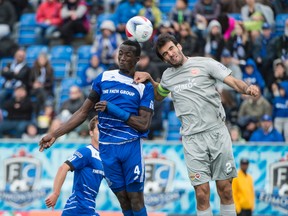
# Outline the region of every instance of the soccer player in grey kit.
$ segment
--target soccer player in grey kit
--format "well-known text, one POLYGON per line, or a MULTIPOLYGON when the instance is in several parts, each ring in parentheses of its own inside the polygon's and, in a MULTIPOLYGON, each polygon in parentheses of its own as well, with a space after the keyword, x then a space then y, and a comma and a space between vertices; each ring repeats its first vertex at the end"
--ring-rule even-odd
POLYGON ((235 206, 232 195, 232 179, 237 176, 233 154, 232 143, 228 130, 225 124, 225 113, 221 101, 220 96, 216 89, 215 85, 218 79, 225 83, 240 93, 255 96, 259 95, 258 88, 253 85, 248 86, 246 83, 231 76, 231 70, 227 68, 222 64, 210 58, 204 57, 186 57, 182 51, 182 47, 171 34, 161 34, 155 44, 156 54, 165 62, 172 66, 164 71, 160 83, 155 82, 147 72, 137 72, 134 78, 135 82, 143 82, 149 79, 154 86, 155 100, 163 100, 171 92, 172 97, 176 113, 181 122, 181 127, 180 131, 184 148, 185 163, 187 167, 189 178, 195 190, 197 203, 197 216, 212 216, 212 211, 210 204, 210 192, 209 181, 215 180, 217 189, 220 199, 220 215, 227 216, 236 216, 235 206))

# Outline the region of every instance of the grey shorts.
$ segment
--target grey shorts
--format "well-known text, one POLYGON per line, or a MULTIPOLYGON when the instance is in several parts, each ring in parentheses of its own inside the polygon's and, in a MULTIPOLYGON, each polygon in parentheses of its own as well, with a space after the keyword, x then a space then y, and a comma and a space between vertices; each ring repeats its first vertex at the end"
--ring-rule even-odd
POLYGON ((237 171, 235 165, 232 147, 232 142, 228 130, 226 126, 221 126, 221 128, 188 136, 183 136, 182 140, 184 148, 184 155, 190 181, 193 186, 199 185, 208 182, 212 180, 224 180, 232 178, 237 176, 237 171))

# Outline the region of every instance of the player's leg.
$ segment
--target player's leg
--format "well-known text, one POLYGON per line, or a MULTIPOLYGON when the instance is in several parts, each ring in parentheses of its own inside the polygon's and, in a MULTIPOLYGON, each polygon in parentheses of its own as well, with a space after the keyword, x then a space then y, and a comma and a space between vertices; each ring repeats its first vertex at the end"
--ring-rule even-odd
POLYGON ((144 196, 143 192, 144 188, 144 180, 145 176, 144 161, 142 153, 142 147, 141 140, 137 140, 124 145, 121 153, 122 157, 121 156, 122 164, 122 169, 125 177, 126 189, 134 216, 146 216, 147 212, 144 203, 144 196))
POLYGON ((99 147, 100 155, 102 162, 106 179, 107 179, 110 189, 113 191, 117 198, 119 202, 124 215, 127 216, 133 216, 132 207, 131 207, 129 198, 126 191, 125 178, 124 180, 122 169, 122 165, 118 158, 119 152, 120 147, 121 149, 121 145, 108 145, 100 144, 99 147))
POLYGON ((212 216, 212 211, 210 205, 210 190, 209 181, 211 180, 210 161, 209 155, 207 151, 208 148, 203 133, 199 133, 199 134, 191 136, 183 136, 182 139, 184 150, 185 164, 186 162, 189 178, 195 190, 196 195, 197 207, 197 216, 212 216))
POLYGON ((226 127, 223 127, 218 130, 211 132, 210 137, 211 135, 211 140, 214 140, 214 144, 209 147, 213 161, 211 167, 213 178, 216 182, 217 191, 220 198, 220 215, 231 216, 236 216, 236 212, 232 192, 232 179, 237 176, 237 172, 235 164, 233 155, 232 144, 229 132, 226 127))

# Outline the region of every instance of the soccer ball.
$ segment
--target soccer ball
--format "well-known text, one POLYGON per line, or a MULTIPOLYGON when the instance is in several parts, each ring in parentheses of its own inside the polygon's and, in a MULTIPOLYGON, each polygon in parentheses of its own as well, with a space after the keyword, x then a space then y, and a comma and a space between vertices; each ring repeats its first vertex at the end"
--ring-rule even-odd
POLYGON ((131 18, 127 22, 125 30, 127 38, 134 41, 136 40, 138 42, 144 42, 150 39, 151 36, 153 32, 153 28, 152 24, 150 20, 143 16, 135 16, 131 18))

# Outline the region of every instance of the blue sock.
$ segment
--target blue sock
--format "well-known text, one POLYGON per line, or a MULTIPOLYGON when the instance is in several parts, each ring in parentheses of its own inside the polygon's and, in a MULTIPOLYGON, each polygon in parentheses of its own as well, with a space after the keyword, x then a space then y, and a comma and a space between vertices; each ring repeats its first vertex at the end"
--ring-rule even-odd
POLYGON ((123 215, 126 216, 133 216, 133 211, 131 210, 122 210, 123 215))
POLYGON ((146 207, 144 207, 139 211, 133 211, 134 216, 147 216, 147 214, 146 207))

